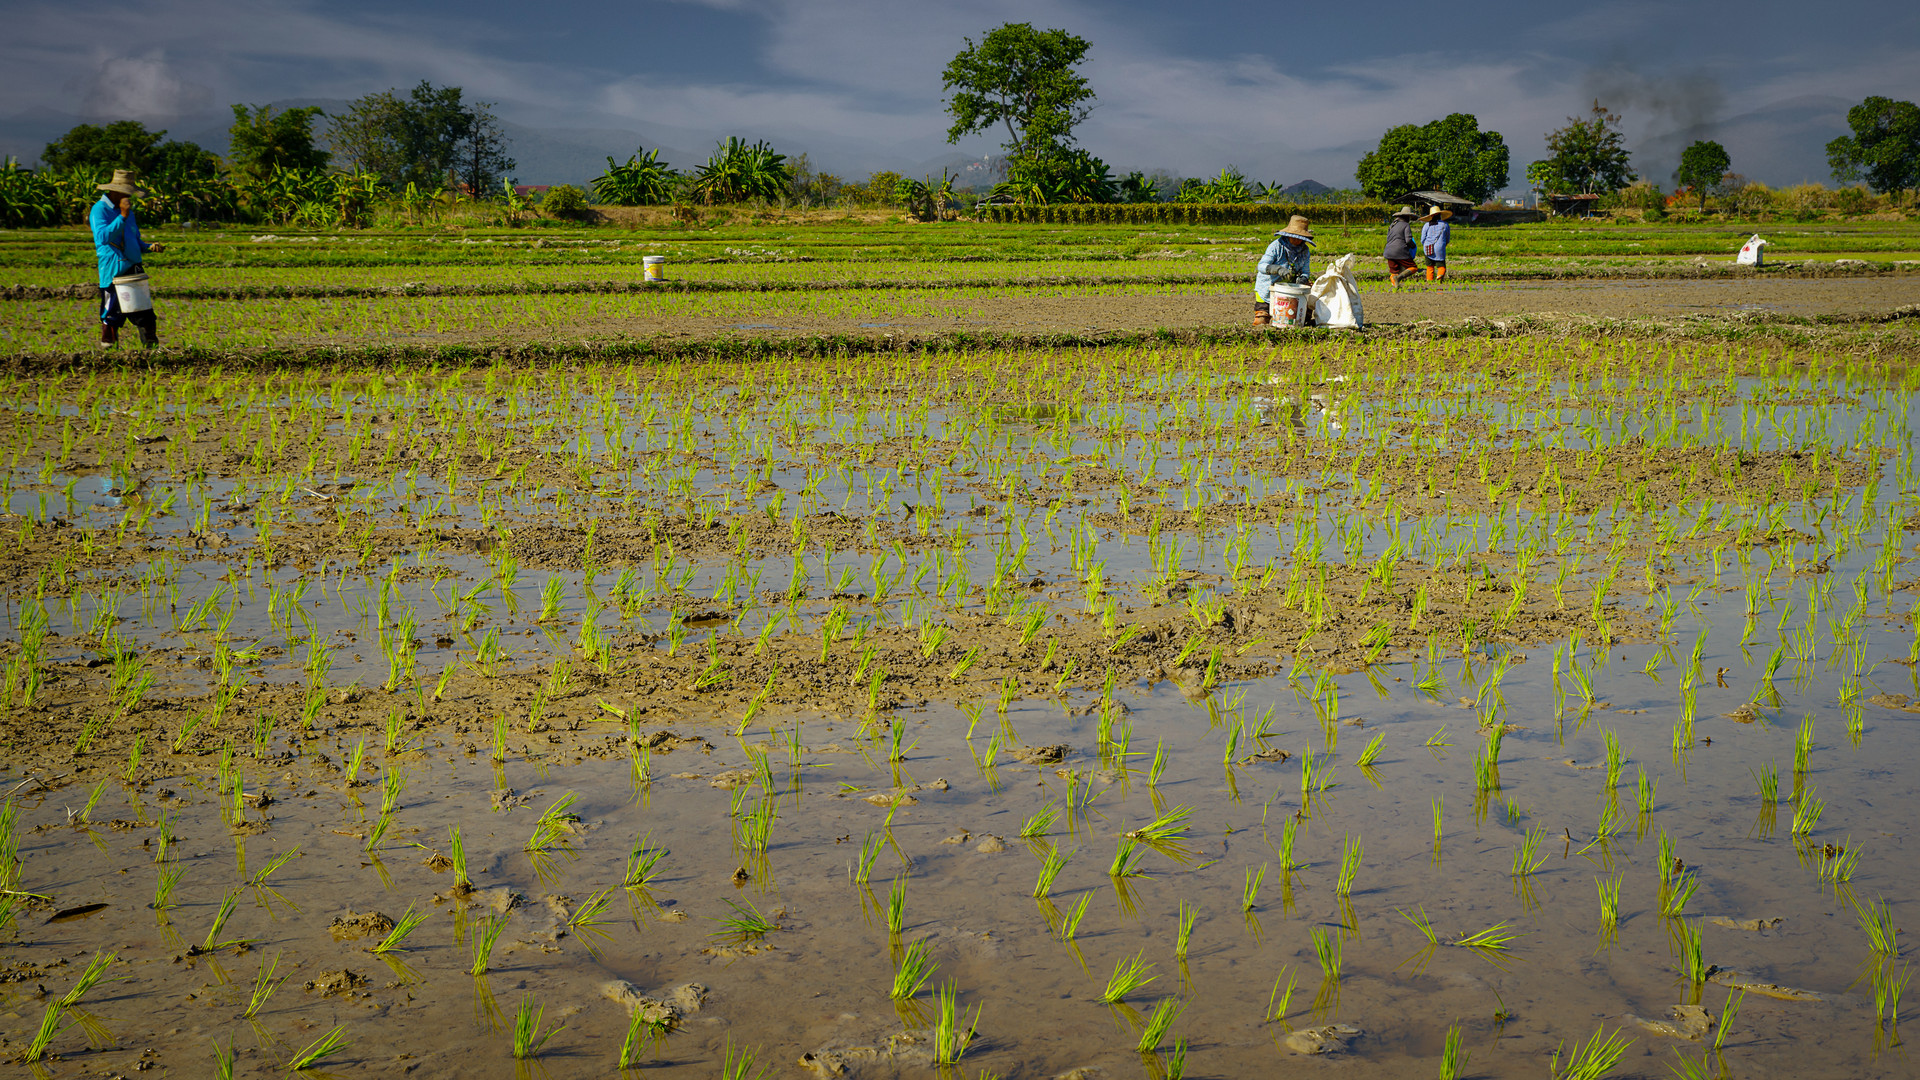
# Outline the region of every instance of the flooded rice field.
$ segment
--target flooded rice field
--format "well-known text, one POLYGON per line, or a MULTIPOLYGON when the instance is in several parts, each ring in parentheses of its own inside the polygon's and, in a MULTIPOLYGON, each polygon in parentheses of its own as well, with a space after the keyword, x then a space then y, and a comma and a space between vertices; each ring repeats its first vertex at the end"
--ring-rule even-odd
POLYGON ((1393 344, 924 352, 781 362, 246 374, 170 370, 15 377, 7 382, 0 789, 0 1053, 42 1076, 155 1075, 1229 1077, 1324 1069, 1337 1076, 1908 1076, 1900 1028, 1916 795, 1914 378, 1863 357, 1763 342, 1617 341, 1541 336, 1393 344))

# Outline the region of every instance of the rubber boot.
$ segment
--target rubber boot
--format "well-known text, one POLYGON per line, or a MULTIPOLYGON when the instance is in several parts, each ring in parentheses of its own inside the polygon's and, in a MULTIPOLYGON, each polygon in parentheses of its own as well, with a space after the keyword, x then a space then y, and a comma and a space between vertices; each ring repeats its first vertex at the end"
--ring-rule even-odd
POLYGON ((157 317, 150 311, 133 314, 129 316, 129 321, 134 322, 138 330, 142 347, 150 349, 159 346, 159 340, 157 334, 157 317))
POLYGON ((1430 266, 1425 269, 1426 280, 1430 283, 1435 280, 1435 269, 1430 266))
POLYGON ((97 346, 102 349, 109 349, 117 345, 117 328, 103 322, 100 326, 100 339, 97 346))
POLYGON ((1446 275, 1446 268, 1444 265, 1436 269, 1436 281, 1443 283, 1446 275))
POLYGON ((1271 328, 1271 310, 1266 302, 1258 302, 1254 306, 1253 327, 1257 329, 1271 328))

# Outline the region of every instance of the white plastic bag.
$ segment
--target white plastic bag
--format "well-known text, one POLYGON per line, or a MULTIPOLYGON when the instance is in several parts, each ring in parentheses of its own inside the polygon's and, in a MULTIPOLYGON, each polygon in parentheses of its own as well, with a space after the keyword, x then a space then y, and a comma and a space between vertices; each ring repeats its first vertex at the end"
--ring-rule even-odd
POLYGON ((1317 326, 1328 328, 1361 328, 1363 324, 1363 313, 1353 269, 1357 256, 1351 252, 1334 260, 1312 285, 1310 293, 1314 305, 1317 326))
POLYGON ((1759 266, 1763 265, 1763 248, 1768 242, 1755 233, 1741 248, 1736 259, 1736 264, 1741 265, 1759 266))

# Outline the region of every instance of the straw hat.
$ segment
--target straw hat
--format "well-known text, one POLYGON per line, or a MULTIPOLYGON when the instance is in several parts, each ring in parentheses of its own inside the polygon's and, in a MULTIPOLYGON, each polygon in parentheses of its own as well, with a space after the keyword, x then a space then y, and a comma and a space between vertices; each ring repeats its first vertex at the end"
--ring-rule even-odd
POLYGON ((1424 221, 1441 220, 1449 219, 1453 216, 1453 212, 1434 205, 1426 215, 1419 219, 1424 221))
POLYGON ((124 194, 130 196, 143 196, 148 193, 134 184, 132 170, 115 169, 111 182, 97 185, 97 190, 124 194))
POLYGON ((1290 220, 1285 229, 1279 231, 1275 235, 1295 238, 1304 241, 1310 246, 1314 246, 1314 238, 1307 218, 1297 214, 1291 216, 1290 220))
POLYGON ((1397 218, 1403 217, 1411 219, 1417 216, 1414 210, 1408 205, 1404 205, 1391 216, 1397 218))

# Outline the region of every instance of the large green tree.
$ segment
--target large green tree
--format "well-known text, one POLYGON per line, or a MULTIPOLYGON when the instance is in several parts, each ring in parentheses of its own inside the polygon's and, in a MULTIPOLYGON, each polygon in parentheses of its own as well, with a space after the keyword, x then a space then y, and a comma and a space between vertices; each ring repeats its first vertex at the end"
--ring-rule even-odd
POLYGON ((44 166, 55 171, 81 170, 97 174, 116 169, 132 169, 141 177, 154 178, 162 176, 197 176, 210 173, 214 168, 212 155, 194 143, 165 139, 166 131, 149 131, 140 121, 126 120, 101 125, 83 124, 76 126, 45 147, 41 156, 44 166))
POLYGON ((1835 179, 1844 183, 1864 179, 1874 191, 1885 193, 1920 187, 1920 106, 1874 95, 1848 111, 1848 121, 1853 135, 1839 137, 1826 144, 1828 159, 1835 179))
POLYGON ((355 170, 376 174, 388 187, 399 188, 410 182, 426 187, 458 180, 465 144, 471 140, 487 106, 466 104, 460 87, 436 87, 424 80, 405 97, 392 90, 369 95, 351 103, 346 113, 330 118, 327 138, 335 154, 355 170))
POLYGON ((1630 166, 1631 157, 1619 127, 1620 115, 1610 113, 1596 98, 1588 117, 1569 117, 1566 126, 1548 133, 1546 141, 1550 155, 1546 160, 1551 178, 1547 190, 1565 192, 1608 193, 1627 186, 1638 178, 1630 166))
POLYGON ((1708 193, 1719 185, 1731 166, 1730 156, 1722 145, 1712 140, 1697 140, 1683 151, 1675 177, 1677 182, 1694 190, 1699 195, 1700 207, 1704 210, 1708 193))
POLYGON ((1509 152, 1499 132, 1480 130, 1475 115, 1456 113, 1424 125, 1400 125, 1385 132, 1377 148, 1360 158, 1355 171, 1363 191, 1371 198, 1380 201, 1397 198, 1409 191, 1437 189, 1481 203, 1509 183, 1509 152))
POLYGON ((1004 126, 1009 140, 1004 144, 1010 158, 1045 157, 1066 151, 1072 142, 1072 129, 1089 114, 1094 95, 1086 79, 1075 70, 1090 48, 1088 41, 1058 29, 1041 31, 1026 23, 1008 23, 986 34, 978 45, 966 37, 966 47, 948 65, 943 75, 943 89, 953 92, 946 105, 955 121, 947 133, 950 144, 970 133, 1004 126))
POLYGON ((252 106, 233 104, 234 121, 229 130, 230 139, 228 161, 235 172, 258 182, 270 177, 276 168, 299 169, 325 169, 331 156, 314 145, 313 121, 325 114, 320 107, 312 106, 275 110, 270 106, 252 106))

